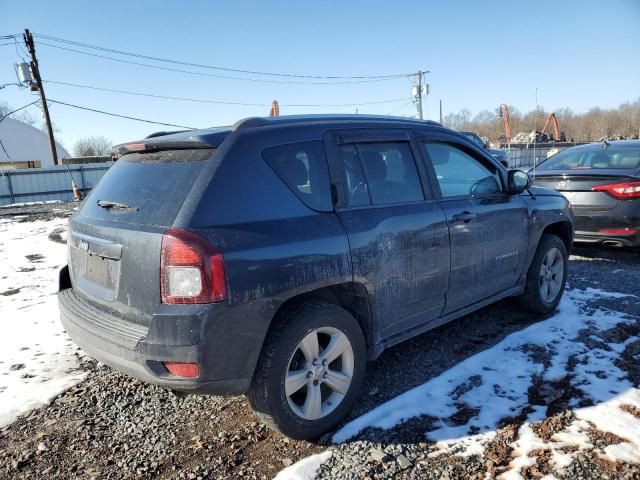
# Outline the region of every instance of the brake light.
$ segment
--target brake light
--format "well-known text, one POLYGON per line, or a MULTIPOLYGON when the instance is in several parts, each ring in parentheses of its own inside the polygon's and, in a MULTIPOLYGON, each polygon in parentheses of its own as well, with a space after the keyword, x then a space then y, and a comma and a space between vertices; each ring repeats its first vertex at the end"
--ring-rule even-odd
POLYGON ((129 153, 136 152, 140 152, 145 151, 147 147, 144 142, 135 142, 127 144, 119 145, 113 147, 113 153, 117 156, 125 155, 129 153))
POLYGON ((625 183, 620 183, 600 185, 593 187, 591 191, 600 191, 608 193, 613 196, 620 199, 631 199, 640 198, 640 182, 623 182, 625 183))
POLYGON ((125 144, 124 147, 127 151, 132 152, 137 151, 141 151, 145 150, 145 144, 142 142, 135 142, 137 143, 133 143, 125 144))
POLYGON ((216 302, 227 299, 226 279, 223 255, 201 237, 193 233, 177 228, 170 228, 164 233, 162 241, 160 274, 162 302, 170 304, 200 304, 216 302))

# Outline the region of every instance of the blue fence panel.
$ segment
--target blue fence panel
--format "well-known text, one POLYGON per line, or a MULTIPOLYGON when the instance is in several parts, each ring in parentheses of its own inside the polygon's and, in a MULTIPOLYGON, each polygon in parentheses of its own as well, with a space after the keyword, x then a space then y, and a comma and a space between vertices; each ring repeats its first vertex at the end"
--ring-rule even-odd
POLYGON ((12 191, 10 181, 10 177, 2 172, 0 175, 0 204, 2 204, 2 199, 7 198, 12 201, 12 191))
POLYGON ((71 201, 73 197, 71 183, 72 178, 80 189, 86 194, 93 188, 108 169, 112 166, 113 161, 99 164, 75 165, 59 166, 37 169, 2 170, 0 177, 0 205, 28 202, 54 200, 71 201))

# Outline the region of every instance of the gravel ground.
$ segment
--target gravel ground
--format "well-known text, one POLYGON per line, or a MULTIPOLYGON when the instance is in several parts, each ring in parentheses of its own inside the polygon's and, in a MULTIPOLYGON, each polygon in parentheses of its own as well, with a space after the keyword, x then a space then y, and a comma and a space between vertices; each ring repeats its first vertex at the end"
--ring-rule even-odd
POLYGON ((70 216, 77 208, 79 204, 64 202, 40 203, 34 202, 34 204, 17 206, 0 206, 0 220, 7 219, 11 219, 22 222, 40 220, 49 220, 55 218, 62 218, 70 216))
MULTIPOLYGON (((88 372, 87 380, 67 391, 47 406, 31 412, 0 431, 0 478, 80 478, 84 479, 157 478, 271 478, 283 468, 307 456, 331 448, 335 454, 319 471, 319 478, 399 478, 452 479, 483 478, 488 467, 499 469, 509 458, 508 448, 522 419, 512 419, 501 428, 483 458, 476 456, 432 459, 428 455, 434 448, 424 437, 430 426, 430 419, 416 418, 389 430, 366 430, 355 439, 338 446, 329 444, 329 436, 314 443, 290 440, 268 430, 256 421, 244 397, 178 396, 159 387, 144 384, 120 374, 86 357, 78 351, 82 367, 88 372)), ((509 334, 527 327, 538 319, 519 310, 510 300, 503 301, 390 349, 369 365, 363 391, 347 421, 440 374, 465 359, 496 344, 509 334)), ((636 295, 640 270, 640 253, 579 248, 575 250, 571 259, 569 284, 573 288, 594 288, 636 295)), ((580 479, 622 478, 640 479, 640 470, 609 464, 586 452, 580 455, 567 469, 565 478, 580 479)), ((0 210, 0 218, 27 215, 24 219, 68 216, 74 205, 55 204, 0 210)), ((640 304, 634 296, 616 299, 600 299, 597 306, 613 309, 640 318, 640 304)), ((542 423, 550 430, 566 423, 571 411, 561 410, 542 423)), ((526 478, 540 478, 549 471, 541 459, 526 470, 526 478)), ((637 362, 630 361, 627 370, 637 387, 640 379, 637 362)), ((593 432, 595 440, 602 442, 612 441, 593 432)))

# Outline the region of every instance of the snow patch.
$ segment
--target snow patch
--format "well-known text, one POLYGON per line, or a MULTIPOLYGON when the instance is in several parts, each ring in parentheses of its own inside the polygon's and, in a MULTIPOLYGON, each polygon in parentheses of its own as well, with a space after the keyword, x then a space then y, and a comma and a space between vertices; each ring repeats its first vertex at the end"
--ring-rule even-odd
POLYGON ((316 475, 322 464, 326 463, 332 457, 332 451, 327 451, 307 457, 284 469, 273 479, 276 480, 311 480, 315 479, 316 475))
POLYGON ((577 452, 594 448, 586 432, 595 429, 620 436, 625 442, 598 450, 602 455, 628 462, 640 462, 640 420, 619 407, 625 405, 640 408, 640 390, 636 389, 616 365, 616 361, 630 343, 638 341, 637 337, 626 338, 618 343, 609 343, 604 332, 618 325, 638 321, 621 313, 602 309, 584 308, 590 300, 602 298, 620 298, 630 296, 588 287, 588 289, 566 291, 556 315, 510 335, 493 347, 469 358, 437 377, 385 403, 347 424, 332 436, 335 443, 344 442, 370 427, 389 429, 414 417, 424 415, 432 418, 434 429, 426 432, 427 439, 435 442, 436 450, 428 455, 434 458, 442 454, 483 455, 485 447, 494 437, 502 419, 526 414, 526 420, 521 426, 513 443, 514 457, 509 467, 499 478, 506 479, 521 479, 521 469, 536 464, 536 457, 528 455, 535 450, 551 450, 551 460, 558 469, 570 464, 577 452), (570 398, 576 419, 548 442, 537 436, 531 425, 546 419, 547 405, 566 394, 570 398), (471 414, 462 425, 454 415, 464 409, 471 414), (540 396, 542 405, 531 405, 531 394, 540 396), (593 407, 578 408, 578 402, 593 402, 593 407), (594 341, 603 348, 586 347, 594 341))
POLYGON ((640 451, 638 447, 626 442, 608 446, 604 448, 605 453, 610 460, 623 462, 640 464, 640 451))
POLYGON ((634 444, 640 453, 640 420, 633 415, 621 409, 621 405, 630 405, 640 409, 640 390, 634 388, 630 388, 625 392, 606 401, 602 401, 594 406, 575 410, 575 414, 577 418, 587 421, 594 425, 600 431, 612 433, 621 438, 634 444))
POLYGON ((0 209, 3 208, 13 208, 30 206, 41 205, 55 204, 59 204, 64 203, 60 200, 47 200, 49 201, 44 201, 26 202, 9 204, 1 206, 0 205, 0 209))
POLYGON ((0 328, 2 332, 0 336, 0 427, 10 424, 21 414, 43 405, 84 378, 84 374, 78 370, 78 362, 74 353, 77 349, 65 333, 59 319, 57 301, 58 271, 66 262, 66 246, 48 240, 47 235, 52 229, 66 227, 66 220, 56 219, 49 221, 39 221, 23 223, 9 222, 0 223, 0 328))

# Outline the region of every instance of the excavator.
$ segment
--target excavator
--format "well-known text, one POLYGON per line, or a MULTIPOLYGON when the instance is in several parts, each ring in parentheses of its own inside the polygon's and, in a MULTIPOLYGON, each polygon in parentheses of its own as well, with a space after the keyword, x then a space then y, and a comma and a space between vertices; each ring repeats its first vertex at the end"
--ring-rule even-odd
POLYGON ((507 104, 501 104, 499 108, 498 115, 501 119, 502 117, 505 133, 505 142, 508 146, 511 142, 510 122, 509 109, 507 104))
MULTIPOLYGON (((552 124, 553 130, 553 140, 565 143, 566 139, 565 133, 559 130, 559 125, 554 111, 548 117, 541 132, 544 135, 550 123, 552 124)), ((510 122, 509 109, 507 104, 501 104, 497 112, 499 117, 502 118, 505 132, 505 143, 510 145, 511 141, 510 122)))
POLYGON ((556 116, 553 111, 548 117, 541 132, 543 134, 545 134, 546 130, 550 123, 552 124, 553 128, 553 139, 556 141, 566 141, 564 132, 560 132, 558 122, 556 116))

